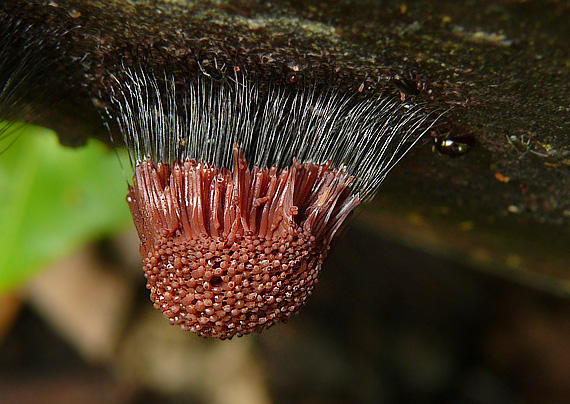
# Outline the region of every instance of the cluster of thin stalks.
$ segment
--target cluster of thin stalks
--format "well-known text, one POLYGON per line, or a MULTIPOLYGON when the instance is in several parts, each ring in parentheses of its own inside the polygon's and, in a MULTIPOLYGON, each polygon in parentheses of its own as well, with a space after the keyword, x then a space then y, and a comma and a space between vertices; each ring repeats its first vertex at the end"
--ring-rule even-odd
POLYGON ((290 167, 295 159, 298 163, 330 164, 333 169, 341 169, 353 178, 351 189, 362 200, 370 200, 388 173, 433 124, 433 113, 418 105, 406 103, 387 95, 364 99, 355 95, 343 95, 333 90, 318 91, 310 88, 270 88, 262 92, 256 83, 247 81, 243 76, 217 82, 203 77, 181 84, 167 76, 160 77, 135 70, 126 69, 122 78, 113 77, 112 96, 112 108, 107 109, 108 115, 118 126, 130 153, 132 168, 149 159, 167 164, 192 160, 223 168, 232 168, 234 144, 238 145, 251 167, 275 167, 280 170, 290 167))

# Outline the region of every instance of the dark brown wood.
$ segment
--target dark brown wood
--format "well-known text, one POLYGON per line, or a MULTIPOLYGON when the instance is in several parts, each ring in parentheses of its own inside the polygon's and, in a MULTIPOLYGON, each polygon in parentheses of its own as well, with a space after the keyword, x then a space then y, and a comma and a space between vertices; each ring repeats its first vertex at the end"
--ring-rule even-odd
MULTIPOLYGON (((142 65, 158 72, 165 70, 183 82, 187 76, 204 72, 217 77, 238 67, 261 84, 311 85, 370 96, 386 90, 447 111, 437 136, 449 138, 474 138, 474 144, 466 155, 454 159, 431 151, 431 138, 395 170, 379 195, 380 208, 370 207, 374 215, 384 215, 387 209, 401 233, 386 227, 387 220, 379 220, 375 228, 400 238, 416 232, 418 219, 431 229, 444 229, 448 237, 434 235, 440 252, 462 257, 485 267, 503 270, 536 284, 555 284, 559 291, 567 291, 569 253, 570 193, 570 6, 567 2, 545 1, 478 1, 474 2, 372 1, 293 1, 281 4, 251 1, 225 2, 154 2, 152 6, 123 1, 35 0, 3 0, 0 5, 0 23, 14 17, 39 40, 33 45, 55 63, 40 71, 46 89, 38 99, 31 91, 24 101, 42 112, 35 121, 57 130, 63 144, 80 145, 90 136, 109 141, 100 114, 108 99, 110 74, 119 74, 124 66, 142 65), (40 40, 56 27, 59 35, 58 45, 50 47, 40 40)), ((418 246, 430 247, 429 238, 411 237, 418 246)))

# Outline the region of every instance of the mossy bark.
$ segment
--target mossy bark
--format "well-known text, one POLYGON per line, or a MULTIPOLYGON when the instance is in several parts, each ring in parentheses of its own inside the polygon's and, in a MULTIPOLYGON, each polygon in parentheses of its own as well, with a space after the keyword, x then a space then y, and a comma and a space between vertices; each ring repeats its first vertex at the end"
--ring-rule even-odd
POLYGON ((261 84, 310 85, 373 96, 381 92, 393 92, 446 111, 440 134, 448 137, 471 136, 477 143, 467 155, 454 159, 432 152, 429 138, 390 176, 376 201, 382 204, 368 207, 363 217, 378 219, 365 222, 422 246, 437 249, 443 253, 471 257, 473 262, 565 291, 570 274, 565 265, 569 262, 570 182, 570 6, 567 2, 545 1, 529 2, 516 0, 459 2, 431 1, 295 1, 272 3, 257 1, 157 1, 3 0, 0 6, 0 19, 16 18, 39 39, 46 34, 46 26, 57 27, 61 34, 57 47, 50 48, 47 58, 56 60, 56 67, 42 70, 45 88, 40 98, 24 100, 42 113, 37 121, 57 130, 63 144, 80 145, 90 136, 109 141, 100 114, 107 101, 110 75, 132 66, 167 72, 178 77, 199 74, 219 75, 232 72, 235 66, 261 84), (415 231, 431 231, 431 237, 414 237, 415 231))

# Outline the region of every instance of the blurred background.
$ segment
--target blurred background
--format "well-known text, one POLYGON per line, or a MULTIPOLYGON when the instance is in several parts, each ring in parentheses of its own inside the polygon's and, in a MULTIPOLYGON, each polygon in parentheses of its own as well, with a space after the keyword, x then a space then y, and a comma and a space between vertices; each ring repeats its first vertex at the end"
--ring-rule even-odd
MULTIPOLYGON (((514 280, 459 256, 444 256, 436 250, 418 249, 414 243, 392 237, 388 227, 369 218, 384 216, 382 194, 354 220, 328 260, 312 297, 298 316, 263 333, 225 341, 205 340, 172 326, 151 306, 140 266, 137 237, 125 201, 126 179, 116 154, 95 141, 78 150, 62 149, 53 133, 41 128, 26 128, 0 158, 0 400, 1 404, 70 403, 144 404, 149 403, 277 404, 282 403, 570 403, 570 302, 563 291, 568 285, 550 286, 541 282, 514 280)), ((404 185, 399 167, 384 185, 388 192, 404 185)), ((518 268, 517 255, 505 258, 506 267, 518 268)), ((419 217, 409 216, 408 221, 416 225, 419 217)), ((469 223, 459 222, 469 233, 469 223)))

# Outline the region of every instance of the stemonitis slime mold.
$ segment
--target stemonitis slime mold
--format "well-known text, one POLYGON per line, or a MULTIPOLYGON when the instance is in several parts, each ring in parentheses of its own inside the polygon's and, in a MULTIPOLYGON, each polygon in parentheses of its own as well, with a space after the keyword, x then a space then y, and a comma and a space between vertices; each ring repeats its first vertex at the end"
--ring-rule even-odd
POLYGON ((430 114, 421 107, 390 96, 367 98, 340 95, 331 90, 269 88, 262 91, 258 85, 243 78, 221 82, 202 78, 181 86, 172 79, 159 81, 153 74, 128 70, 121 79, 115 78, 109 117, 117 124, 129 151, 134 174, 127 198, 140 239, 145 274, 153 303, 171 323, 204 336, 224 339, 259 331, 288 318, 302 307, 313 290, 323 263, 339 231, 357 206, 372 197, 389 171, 431 126, 430 114))

